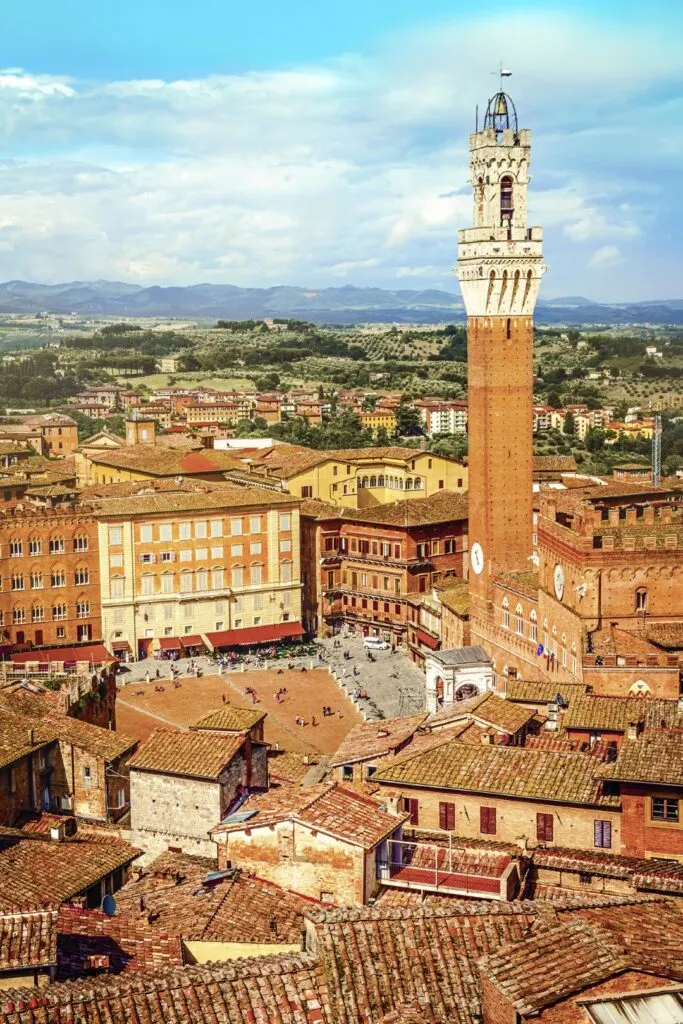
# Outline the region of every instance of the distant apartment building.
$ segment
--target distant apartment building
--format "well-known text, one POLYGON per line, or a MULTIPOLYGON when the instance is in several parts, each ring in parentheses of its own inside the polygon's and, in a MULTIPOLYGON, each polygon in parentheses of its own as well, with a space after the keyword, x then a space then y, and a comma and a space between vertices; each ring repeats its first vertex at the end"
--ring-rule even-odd
POLYGON ((413 403, 419 411, 425 431, 428 436, 443 434, 463 434, 467 432, 468 414, 467 402, 459 400, 447 401, 441 401, 427 398, 413 403))
POLYGON ((132 651, 138 658, 157 651, 180 651, 182 642, 201 644, 206 636, 214 648, 228 643, 227 635, 239 643, 240 631, 263 627, 257 635, 267 641, 286 633, 290 625, 294 634, 300 631, 299 502, 290 495, 257 488, 184 484, 146 487, 141 493, 101 498, 93 502, 98 525, 104 640, 111 651, 132 651))

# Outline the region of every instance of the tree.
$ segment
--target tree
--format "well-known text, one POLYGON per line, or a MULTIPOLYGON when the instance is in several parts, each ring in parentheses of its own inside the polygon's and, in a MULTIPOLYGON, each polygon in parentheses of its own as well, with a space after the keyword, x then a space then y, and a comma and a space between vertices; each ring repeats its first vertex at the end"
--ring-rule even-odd
POLYGON ((563 429, 563 433, 566 435, 574 435, 576 428, 575 419, 573 415, 570 411, 567 411, 564 418, 563 429))
POLYGON ((553 408, 557 409, 561 407, 562 404, 561 399, 557 391, 549 391, 547 398, 547 404, 553 408))
POLYGON ((589 428, 586 434, 584 441, 587 451, 594 453, 601 452, 604 448, 606 437, 605 431, 598 428, 589 428))
POLYGON ((416 436, 423 433, 420 415, 417 409, 413 406, 402 403, 396 407, 396 433, 400 436, 416 436))

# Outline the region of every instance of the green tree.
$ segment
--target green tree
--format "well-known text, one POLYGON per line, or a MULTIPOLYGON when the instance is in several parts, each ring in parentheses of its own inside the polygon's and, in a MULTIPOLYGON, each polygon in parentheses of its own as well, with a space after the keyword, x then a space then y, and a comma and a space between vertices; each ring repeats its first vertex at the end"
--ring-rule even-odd
POLYGON ((576 428, 575 419, 573 415, 570 411, 567 411, 564 418, 563 429, 563 433, 566 435, 574 435, 576 428))
POLYGON ((401 402, 396 409, 396 434, 399 436, 417 436, 423 433, 419 411, 415 407, 401 402))
POLYGON ((562 407, 562 402, 560 396, 558 392, 553 390, 548 393, 547 400, 547 404, 553 408, 557 409, 562 407))

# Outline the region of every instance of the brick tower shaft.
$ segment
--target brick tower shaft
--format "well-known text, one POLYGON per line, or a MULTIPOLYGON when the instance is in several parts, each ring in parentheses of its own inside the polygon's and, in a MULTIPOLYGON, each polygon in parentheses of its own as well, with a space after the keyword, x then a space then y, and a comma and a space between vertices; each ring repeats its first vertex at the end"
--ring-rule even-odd
POLYGON ((530 131, 518 129, 516 113, 509 97, 501 91, 489 103, 483 129, 470 135, 470 153, 474 198, 473 227, 459 231, 458 275, 468 318, 468 399, 470 592, 475 606, 490 599, 492 578, 499 573, 529 570, 532 550, 533 486, 533 313, 543 272, 542 229, 527 227, 527 196, 530 156, 530 131))

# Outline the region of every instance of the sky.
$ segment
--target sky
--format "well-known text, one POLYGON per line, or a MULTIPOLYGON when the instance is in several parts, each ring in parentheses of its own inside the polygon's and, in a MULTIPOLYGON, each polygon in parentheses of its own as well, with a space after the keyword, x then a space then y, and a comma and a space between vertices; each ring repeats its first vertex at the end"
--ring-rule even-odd
POLYGON ((456 290, 457 229, 470 224, 472 203, 468 178, 468 135, 499 81, 493 72, 501 60, 514 74, 505 81, 523 126, 533 130, 530 222, 545 228, 545 297, 583 295, 603 302, 683 298, 680 194, 683 158, 683 5, 678 0, 492 1, 476 5, 457 0, 349 0, 325 5, 316 0, 59 0, 5 4, 0 42, 0 278, 52 282, 105 278, 149 286, 211 282, 253 287, 296 285, 313 289, 345 286, 456 290))

